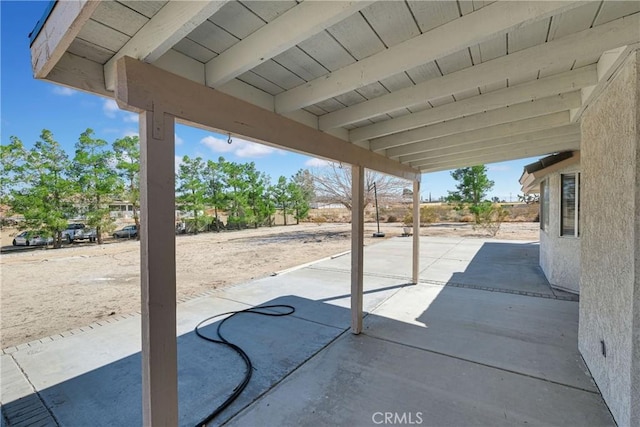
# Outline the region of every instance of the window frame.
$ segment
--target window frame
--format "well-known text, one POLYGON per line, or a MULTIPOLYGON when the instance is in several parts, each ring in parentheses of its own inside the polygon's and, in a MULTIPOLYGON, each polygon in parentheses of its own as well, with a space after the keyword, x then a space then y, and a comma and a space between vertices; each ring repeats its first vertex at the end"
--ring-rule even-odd
POLYGON ((576 238, 580 237, 580 181, 580 174, 578 171, 560 174, 560 195, 559 214, 560 218, 559 225, 559 237, 576 238), (565 217, 563 213, 565 200, 566 200, 564 188, 565 177, 573 177, 574 181, 574 196, 573 231, 572 233, 566 232, 564 227, 565 217))
POLYGON ((546 232, 550 231, 549 230, 549 218, 550 192, 549 190, 550 186, 549 179, 547 178, 541 182, 540 187, 540 210, 539 215, 540 225, 540 229, 546 232))

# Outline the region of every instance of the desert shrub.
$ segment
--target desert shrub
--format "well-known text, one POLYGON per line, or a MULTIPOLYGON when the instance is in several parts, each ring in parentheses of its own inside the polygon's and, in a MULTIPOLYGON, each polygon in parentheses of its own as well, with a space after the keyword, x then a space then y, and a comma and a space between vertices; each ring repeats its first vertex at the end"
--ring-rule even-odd
POLYGON ((320 225, 327 222, 327 218, 326 218, 323 216, 316 216, 312 218, 312 222, 318 224, 316 225, 320 225))
POLYGON ((393 215, 389 215, 386 220, 387 223, 390 223, 397 222, 397 217, 393 215))
POLYGON ((477 206, 475 218, 476 222, 475 223, 474 228, 480 228, 488 232, 493 237, 495 237, 499 230, 503 221, 508 217, 509 213, 505 208, 498 204, 487 202, 483 202, 477 206))
MULTIPOLYGON (((420 225, 425 226, 437 221, 437 216, 435 212, 431 207, 427 206, 422 206, 420 209, 420 225)), ((413 224, 413 215, 410 210, 403 219, 403 224, 408 225, 413 224)))

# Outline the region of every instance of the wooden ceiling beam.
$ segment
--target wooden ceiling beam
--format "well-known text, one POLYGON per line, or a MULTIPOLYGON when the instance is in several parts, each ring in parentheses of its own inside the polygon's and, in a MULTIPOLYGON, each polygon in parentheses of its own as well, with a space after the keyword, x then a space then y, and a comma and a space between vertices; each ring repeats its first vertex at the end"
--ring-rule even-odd
POLYGON ((520 103, 574 91, 595 84, 597 80, 596 64, 595 64, 518 85, 505 88, 422 111, 351 130, 349 136, 351 142, 370 140, 392 134, 470 115, 501 108, 520 103))
POLYGON ((467 89, 474 88, 509 79, 516 79, 529 75, 532 70, 544 70, 552 69, 570 58, 579 61, 603 54, 601 52, 639 42, 640 12, 620 19, 507 55, 403 89, 348 107, 324 115, 319 118, 319 129, 324 130, 338 127, 409 107, 421 105, 430 100, 453 94, 467 89))
POLYGON ((247 139, 331 160, 360 166, 413 181, 420 180, 420 173, 416 169, 357 146, 288 118, 211 88, 206 87, 187 79, 129 57, 124 57, 117 61, 117 80, 115 98, 121 108, 137 111, 161 111, 199 126, 225 133, 229 132, 247 139))

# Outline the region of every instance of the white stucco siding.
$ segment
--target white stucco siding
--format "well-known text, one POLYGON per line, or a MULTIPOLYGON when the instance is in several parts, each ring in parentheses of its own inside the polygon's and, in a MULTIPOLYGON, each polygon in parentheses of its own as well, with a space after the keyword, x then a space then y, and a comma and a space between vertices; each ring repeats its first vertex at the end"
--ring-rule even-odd
POLYGON ((560 207, 561 193, 561 174, 581 172, 579 166, 574 165, 551 174, 547 177, 549 193, 549 207, 548 211, 549 217, 547 229, 540 232, 540 264, 547 279, 552 286, 578 294, 580 290, 580 238, 560 236, 561 211, 560 207))
POLYGON ((581 122, 582 144, 581 151, 583 220, 582 224, 581 255, 582 260, 579 334, 579 349, 619 426, 623 427, 640 425, 640 353, 638 335, 640 303, 640 242, 639 196, 640 192, 639 105, 638 56, 636 51, 630 56, 599 97, 586 111, 581 122), (602 341, 606 347, 606 357, 602 350, 602 341))

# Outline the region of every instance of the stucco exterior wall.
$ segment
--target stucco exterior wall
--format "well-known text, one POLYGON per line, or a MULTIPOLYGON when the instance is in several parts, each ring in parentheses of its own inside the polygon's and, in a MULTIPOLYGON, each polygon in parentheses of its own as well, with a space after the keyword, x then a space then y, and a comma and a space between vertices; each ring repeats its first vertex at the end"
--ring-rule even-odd
POLYGON ((540 265, 547 279, 552 286, 575 293, 579 293, 580 287, 580 238, 560 236, 561 202, 561 174, 580 172, 579 165, 574 165, 547 176, 549 193, 549 221, 547 229, 540 231, 540 265))
POLYGON ((580 314, 579 327, 579 349, 619 426, 640 426, 640 401, 639 384, 640 354, 638 334, 640 303, 640 219, 639 215, 640 189, 639 106, 638 55, 635 51, 627 59, 598 98, 587 109, 581 120, 582 213, 580 314), (602 341, 606 347, 606 357, 602 354, 602 341))

